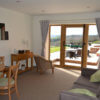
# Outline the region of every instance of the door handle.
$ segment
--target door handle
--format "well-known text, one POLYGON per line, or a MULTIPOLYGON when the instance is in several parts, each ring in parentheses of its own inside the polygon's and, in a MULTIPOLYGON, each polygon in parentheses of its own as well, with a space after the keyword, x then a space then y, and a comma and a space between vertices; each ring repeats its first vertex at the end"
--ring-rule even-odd
POLYGON ((65 46, 65 41, 63 41, 63 46, 65 46))
POLYGON ((83 46, 87 45, 85 44, 87 43, 83 43, 83 46))

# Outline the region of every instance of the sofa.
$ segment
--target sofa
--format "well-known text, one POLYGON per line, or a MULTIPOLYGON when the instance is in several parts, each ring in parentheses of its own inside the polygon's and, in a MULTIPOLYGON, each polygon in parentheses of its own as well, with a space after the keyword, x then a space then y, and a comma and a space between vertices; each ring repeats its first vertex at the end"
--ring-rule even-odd
POLYGON ((100 100, 100 82, 94 82, 96 83, 90 82, 90 76, 98 70, 94 69, 83 68, 81 74, 81 75, 74 83, 71 89, 69 90, 77 88, 87 89, 96 94, 96 97, 93 97, 82 94, 69 92, 70 91, 63 91, 60 93, 59 100, 100 100))

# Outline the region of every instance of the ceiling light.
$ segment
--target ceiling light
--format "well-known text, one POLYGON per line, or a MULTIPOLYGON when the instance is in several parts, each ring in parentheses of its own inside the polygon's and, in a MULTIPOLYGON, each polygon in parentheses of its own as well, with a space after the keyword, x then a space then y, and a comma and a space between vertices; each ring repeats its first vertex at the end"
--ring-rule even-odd
POLYGON ((89 6, 85 7, 89 9, 91 7, 89 6))
POLYGON ((16 3, 19 3, 23 1, 17 0, 16 1, 16 3))
POLYGON ((45 10, 41 10, 42 13, 45 13, 45 10))

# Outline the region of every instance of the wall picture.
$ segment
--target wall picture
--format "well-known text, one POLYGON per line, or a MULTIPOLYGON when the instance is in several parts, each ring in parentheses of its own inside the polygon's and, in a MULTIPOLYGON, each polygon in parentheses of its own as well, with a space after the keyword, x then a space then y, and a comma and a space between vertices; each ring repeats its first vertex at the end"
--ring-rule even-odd
POLYGON ((0 40, 9 40, 9 36, 8 31, 5 31, 5 24, 4 23, 0 23, 0 40))

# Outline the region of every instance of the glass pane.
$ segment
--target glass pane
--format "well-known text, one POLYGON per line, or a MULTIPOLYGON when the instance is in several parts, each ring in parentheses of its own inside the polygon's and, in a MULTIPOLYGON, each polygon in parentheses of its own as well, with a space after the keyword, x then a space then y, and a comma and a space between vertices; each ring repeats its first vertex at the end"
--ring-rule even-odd
POLYGON ((50 60, 57 60, 58 59, 57 63, 56 61, 55 63, 59 65, 60 63, 60 50, 61 36, 61 26, 51 26, 50 39, 50 60))
POLYGON ((92 69, 98 68, 99 61, 100 55, 100 40, 98 34, 96 25, 89 25, 89 29, 88 42, 88 51, 87 64, 88 69, 89 68, 94 68, 92 69))
POLYGON ((65 65, 81 67, 81 63, 82 49, 83 35, 83 27, 73 27, 69 28, 66 28, 66 43, 65 47, 66 45, 65 50, 65 65))

